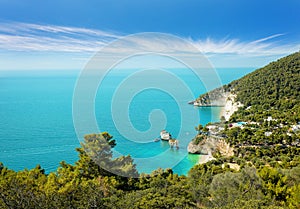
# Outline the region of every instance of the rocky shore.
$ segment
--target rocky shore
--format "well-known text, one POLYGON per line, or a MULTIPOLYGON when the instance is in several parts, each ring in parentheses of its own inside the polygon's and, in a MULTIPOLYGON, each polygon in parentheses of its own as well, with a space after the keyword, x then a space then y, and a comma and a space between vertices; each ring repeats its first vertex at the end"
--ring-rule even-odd
POLYGON ((197 144, 195 144, 194 140, 190 142, 188 146, 187 151, 192 154, 201 154, 201 156, 199 160, 199 164, 201 164, 209 161, 215 159, 212 155, 212 153, 217 152, 218 152, 223 156, 233 156, 234 152, 233 153, 233 148, 220 137, 214 136, 210 136, 208 137, 197 144))
POLYGON ((219 88, 207 93, 202 95, 194 101, 190 102, 189 103, 189 104, 193 104, 195 106, 203 107, 212 106, 218 106, 222 107, 221 114, 220 112, 220 117, 223 116, 225 117, 226 121, 228 121, 230 117, 234 112, 238 110, 238 108, 244 106, 240 102, 236 102, 236 94, 232 93, 234 91, 225 91, 221 88, 219 88))
MULTIPOLYGON (((199 160, 199 165, 215 159, 212 155, 212 153, 217 152, 224 156, 233 156, 234 152, 232 147, 227 143, 225 141, 222 137, 218 136, 218 134, 213 132, 212 130, 207 133, 208 136, 198 144, 195 144, 195 140, 191 141, 188 146, 187 151, 193 154, 200 154, 201 156, 199 160)), ((236 101, 236 95, 230 91, 224 92, 221 88, 213 91, 209 94, 205 94, 200 97, 194 101, 194 105, 199 106, 222 106, 222 109, 220 113, 220 119, 223 115, 226 121, 228 121, 233 113, 238 110, 238 108, 244 105, 236 101)))

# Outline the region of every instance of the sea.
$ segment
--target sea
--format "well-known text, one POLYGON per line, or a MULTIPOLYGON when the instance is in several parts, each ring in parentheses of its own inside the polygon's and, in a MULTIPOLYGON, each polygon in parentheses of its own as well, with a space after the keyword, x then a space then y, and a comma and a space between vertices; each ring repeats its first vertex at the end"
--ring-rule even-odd
POLYGON ((83 138, 83 133, 87 134, 106 131, 116 140, 117 146, 113 149, 114 157, 125 155, 130 155, 134 160, 140 173, 150 173, 157 168, 172 168, 174 172, 184 176, 198 162, 201 155, 188 154, 186 147, 196 134, 195 126, 199 124, 205 125, 209 122, 219 121, 221 107, 196 107, 189 105, 183 88, 188 88, 193 99, 213 88, 219 87, 252 72, 255 68, 217 68, 216 72, 220 82, 212 83, 208 85, 192 73, 188 73, 182 69, 175 69, 171 71, 175 75, 174 79, 155 74, 155 72, 137 74, 131 79, 133 70, 116 71, 106 75, 98 86, 93 101, 93 105, 87 105, 86 109, 92 107, 97 129, 91 127, 88 121, 84 123, 86 112, 78 113, 74 119, 74 97, 79 94, 75 90, 82 72, 73 70, 34 70, 0 71, 0 161, 7 167, 16 171, 34 168, 38 163, 48 173, 57 169, 61 160, 73 165, 78 159, 78 154, 75 149, 80 146, 83 138), (169 147, 168 142, 162 141, 155 142, 154 139, 159 137, 159 131, 163 129, 169 131, 173 137, 179 140, 179 149, 169 147), (197 117, 187 121, 186 117, 182 123, 186 110, 197 117), (77 127, 82 123, 82 127, 77 127))

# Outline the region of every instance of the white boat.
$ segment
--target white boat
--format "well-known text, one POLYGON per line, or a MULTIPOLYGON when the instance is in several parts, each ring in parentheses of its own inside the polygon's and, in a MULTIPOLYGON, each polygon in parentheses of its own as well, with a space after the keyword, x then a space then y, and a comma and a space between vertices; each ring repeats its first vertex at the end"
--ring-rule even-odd
POLYGON ((171 134, 165 130, 162 130, 160 133, 160 138, 163 140, 169 140, 171 138, 171 134))

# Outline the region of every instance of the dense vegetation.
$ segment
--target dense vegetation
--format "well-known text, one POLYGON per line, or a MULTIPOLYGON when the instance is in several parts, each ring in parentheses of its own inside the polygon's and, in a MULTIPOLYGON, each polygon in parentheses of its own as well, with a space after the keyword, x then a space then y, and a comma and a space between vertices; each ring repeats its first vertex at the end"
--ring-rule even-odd
POLYGON ((85 153, 90 152, 97 153, 97 158, 102 155, 107 163, 111 163, 114 167, 113 171, 122 172, 123 175, 130 174, 136 174, 136 170, 130 156, 112 159, 110 155, 111 151, 103 134, 86 135, 82 148, 78 149, 79 159, 73 166, 62 162, 57 171, 46 174, 40 165, 33 169, 16 172, 1 165, 0 170, 0 208, 233 208, 280 208, 286 206, 296 208, 300 206, 300 166, 296 166, 291 169, 264 167, 258 168, 246 165, 239 171, 232 170, 226 163, 237 159, 220 159, 202 165, 198 165, 191 169, 188 176, 179 176, 173 173, 171 169, 154 171, 149 175, 142 174, 137 178, 129 178, 120 176, 101 168, 85 153), (100 146, 94 147, 95 143, 100 146))
POLYGON ((245 121, 249 123, 241 127, 237 127, 225 130, 225 132, 228 137, 226 140, 236 147, 236 155, 254 163, 265 164, 270 164, 282 167, 299 164, 300 146, 299 140, 300 138, 300 131, 293 127, 299 126, 300 118, 300 52, 298 52, 271 63, 265 67, 255 71, 241 79, 233 82, 225 88, 230 89, 237 94, 237 100, 244 104, 231 118, 229 124, 238 121, 245 121))
MULTIPOLYGON (((237 100, 245 104, 231 118, 229 122, 222 121, 218 124, 225 129, 219 134, 235 148, 235 155, 230 157, 222 157, 219 153, 215 153, 216 160, 192 168, 187 176, 179 176, 173 173, 171 169, 154 171, 150 175, 138 174, 134 163, 130 156, 123 156, 113 160, 111 148, 118 145, 108 133, 92 134, 86 136, 81 148, 77 149, 79 156, 78 161, 73 165, 62 162, 56 172, 47 173, 39 166, 33 169, 16 172, 0 164, 0 208, 145 208, 288 208, 300 208, 300 133, 290 128, 300 121, 300 53, 296 53, 269 65, 225 86, 226 91, 234 91, 237 95, 237 100), (249 123, 239 127, 230 126, 236 121, 243 121, 249 123), (231 168, 232 163, 239 165, 240 169, 231 168)), ((200 134, 209 130, 205 127, 199 126, 195 128, 200 134)))
POLYGON ((233 117, 237 118, 261 122, 268 116, 272 116, 281 122, 285 122, 291 124, 293 124, 300 121, 300 76, 300 52, 298 52, 283 58, 251 73, 242 78, 231 83, 225 86, 226 91, 231 90, 237 94, 237 100, 241 102, 245 106, 233 117), (246 111, 246 107, 252 107, 246 111))
MULTIPOLYGON (((226 124, 222 124, 226 129, 220 133, 226 136, 225 140, 235 147, 234 161, 243 166, 248 165, 261 169, 269 169, 280 170, 284 173, 288 173, 293 172, 299 168, 300 160, 300 52, 298 52, 283 58, 249 74, 244 77, 225 86, 225 90, 233 92, 237 95, 236 100, 245 105, 237 110, 226 124), (242 121, 248 123, 241 126, 229 127, 237 121, 242 121)), ((291 189, 283 183, 287 180, 283 176, 279 187, 284 191, 291 189)), ((286 199, 281 202, 288 200, 288 195, 283 193, 281 197, 286 199)), ((300 186, 295 180, 293 190, 300 186)), ((296 196, 300 196, 299 189, 296 196)), ((297 202, 299 205, 299 198, 297 202)))
MULTIPOLYGON (((300 105, 299 103, 300 95, 300 52, 298 52, 283 58, 251 73, 240 79, 232 82, 226 86, 226 89, 233 89, 237 94, 237 100, 243 103, 246 107, 251 106, 259 108, 263 110, 273 109, 286 112, 288 110, 300 105)), ((298 120, 300 117, 298 114, 298 120)))

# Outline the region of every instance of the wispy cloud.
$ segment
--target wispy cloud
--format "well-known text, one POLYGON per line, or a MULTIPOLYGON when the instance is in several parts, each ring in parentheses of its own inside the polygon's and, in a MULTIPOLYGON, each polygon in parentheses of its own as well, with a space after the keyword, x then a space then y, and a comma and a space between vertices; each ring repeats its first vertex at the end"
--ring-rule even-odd
POLYGON ((280 44, 280 41, 275 41, 274 39, 282 36, 285 34, 277 34, 262 38, 252 41, 241 41, 237 39, 233 39, 213 40, 209 38, 202 40, 198 40, 192 41, 196 47, 200 49, 203 53, 216 54, 232 54, 245 55, 254 56, 275 55, 279 55, 291 53, 297 51, 299 51, 300 47, 300 41, 297 43, 284 44, 280 44))
POLYGON ((21 51, 38 51, 71 52, 93 52, 100 49, 103 46, 109 42, 119 37, 120 36, 116 34, 98 30, 93 30, 89 29, 72 27, 54 26, 12 22, 14 23, 6 23, 0 24, 0 49, 4 50, 21 51))
MULTIPOLYGON (((121 37, 121 35, 116 33, 92 29, 49 25, 33 24, 14 22, 9 23, 0 23, 0 50, 21 51, 35 51, 66 52, 96 52, 108 43, 121 37)), ((233 54, 253 56, 274 55, 286 54, 300 50, 300 43, 282 44, 277 40, 285 34, 273 34, 273 35, 250 41, 243 41, 236 39, 228 39, 216 40, 209 38, 202 40, 194 40, 187 38, 185 38, 202 52, 206 54, 233 54)), ((150 40, 133 40, 128 48, 133 47, 138 47, 146 50, 155 47, 159 47, 162 51, 170 49, 169 45, 173 45, 171 48, 179 51, 186 50, 188 51, 182 43, 160 41, 155 37, 150 40)), ((123 52, 119 49, 116 49, 116 52, 123 52)))

